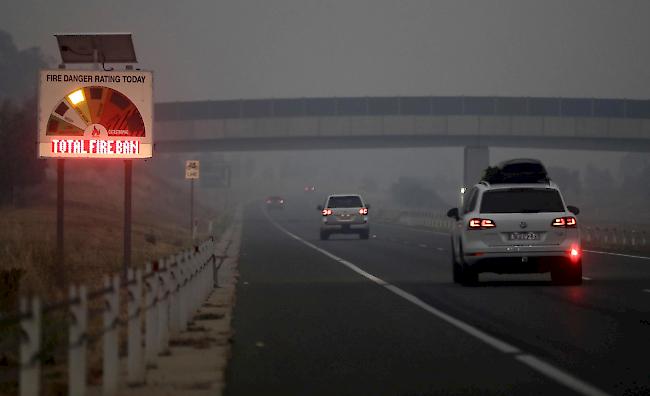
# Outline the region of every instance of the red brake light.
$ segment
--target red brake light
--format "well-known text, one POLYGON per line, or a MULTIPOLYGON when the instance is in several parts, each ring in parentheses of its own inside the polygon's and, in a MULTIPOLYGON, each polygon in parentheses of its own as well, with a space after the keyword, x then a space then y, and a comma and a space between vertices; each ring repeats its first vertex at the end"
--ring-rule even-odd
POLYGON ((332 214, 332 210, 330 209, 323 209, 322 211, 322 215, 325 216, 331 215, 332 214))
POLYGON ((485 219, 475 218, 470 220, 468 225, 470 230, 471 229, 487 229, 496 227, 496 225, 493 220, 489 219, 485 219))
POLYGON ((577 221, 575 217, 568 216, 566 217, 555 218, 552 223, 552 226, 556 227, 560 227, 575 228, 577 225, 577 221))
POLYGON ((488 219, 482 219, 481 222, 481 227, 484 228, 492 228, 496 226, 494 222, 492 220, 488 219))
POLYGON ((569 253, 569 257, 571 260, 574 263, 579 261, 581 254, 580 248, 579 247, 574 245, 575 246, 572 246, 568 253, 569 253))
POLYGON ((367 215, 368 213, 368 209, 366 208, 360 208, 359 210, 359 214, 363 215, 367 215))

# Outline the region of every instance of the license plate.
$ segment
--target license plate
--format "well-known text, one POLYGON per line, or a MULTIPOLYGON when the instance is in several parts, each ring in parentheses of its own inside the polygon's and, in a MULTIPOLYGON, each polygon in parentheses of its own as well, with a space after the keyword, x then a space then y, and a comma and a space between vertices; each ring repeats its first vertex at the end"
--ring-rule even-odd
POLYGON ((509 238, 511 240, 537 240, 539 239, 539 235, 538 233, 530 232, 512 232, 514 233, 510 233, 509 238))

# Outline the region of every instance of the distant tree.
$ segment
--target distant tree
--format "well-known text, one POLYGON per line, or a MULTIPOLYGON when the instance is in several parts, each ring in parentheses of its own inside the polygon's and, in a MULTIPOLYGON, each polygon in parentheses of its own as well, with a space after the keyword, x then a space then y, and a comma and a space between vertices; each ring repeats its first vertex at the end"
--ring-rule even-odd
POLYGON ((20 108, 5 100, 0 106, 0 141, 5 149, 0 159, 0 203, 15 203, 16 190, 21 187, 36 184, 44 178, 45 161, 37 159, 36 144, 36 105, 35 100, 29 100, 20 108))
POLYGON ((435 209, 446 207, 444 202, 434 190, 426 186, 421 182, 413 178, 407 177, 400 177, 397 181, 391 185, 390 192, 392 198, 394 202, 400 205, 415 208, 424 208, 428 209, 437 208, 435 209))
POLYGON ((374 193, 372 192, 377 192, 379 189, 378 183, 375 179, 367 175, 362 178, 361 183, 361 189, 365 192, 374 193))
POLYGON ((38 183, 43 179, 45 162, 37 159, 36 146, 37 127, 36 122, 37 107, 36 102, 36 90, 38 79, 38 71, 48 65, 39 48, 32 48, 20 50, 16 47, 11 36, 0 29, 0 143, 4 150, 0 158, 0 203, 14 203, 18 188, 38 183))
POLYGON ((34 98, 36 95, 38 71, 47 66, 48 62, 39 48, 31 48, 20 50, 16 47, 10 34, 4 31, 0 30, 0 101, 10 99, 15 103, 19 103, 27 99, 34 98))

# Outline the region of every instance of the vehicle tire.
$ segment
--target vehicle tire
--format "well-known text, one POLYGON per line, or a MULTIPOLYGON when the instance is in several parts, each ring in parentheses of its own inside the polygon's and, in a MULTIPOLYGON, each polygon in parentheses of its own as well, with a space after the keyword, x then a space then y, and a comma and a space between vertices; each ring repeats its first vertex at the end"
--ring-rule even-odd
POLYGON ((476 286, 478 283, 478 272, 466 266, 463 266, 461 270, 461 274, 462 284, 465 286, 476 286))
POLYGON ((366 240, 369 239, 369 234, 370 236, 369 230, 364 230, 366 231, 361 231, 359 234, 360 239, 366 240))
POLYGON ((320 231, 320 240, 328 240, 328 239, 330 235, 328 232, 324 231, 320 231))
POLYGON ((561 263, 558 263, 551 271, 551 278, 553 283, 560 285, 582 285, 582 261, 580 260, 574 263, 567 259, 563 259, 561 263))
POLYGON ((462 269, 453 256, 452 257, 452 278, 454 283, 462 283, 462 269))
POLYGON ((457 260, 456 261, 455 249, 453 241, 453 237, 452 236, 451 243, 451 252, 452 274, 452 279, 454 283, 462 283, 462 269, 457 260))

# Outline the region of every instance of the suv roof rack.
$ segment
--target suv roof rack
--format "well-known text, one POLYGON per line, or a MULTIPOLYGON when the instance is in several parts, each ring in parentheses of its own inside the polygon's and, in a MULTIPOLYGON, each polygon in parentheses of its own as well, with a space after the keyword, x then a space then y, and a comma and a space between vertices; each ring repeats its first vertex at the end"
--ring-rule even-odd
POLYGON ((484 170, 481 181, 491 184, 508 183, 545 183, 550 185, 550 180, 543 164, 539 160, 523 158, 521 159, 514 159, 502 162, 495 166, 490 166, 484 170))

